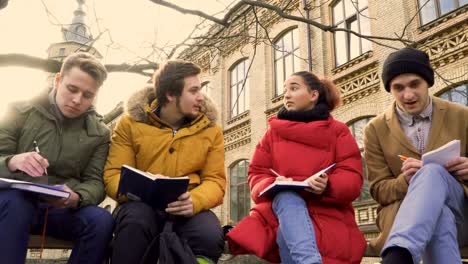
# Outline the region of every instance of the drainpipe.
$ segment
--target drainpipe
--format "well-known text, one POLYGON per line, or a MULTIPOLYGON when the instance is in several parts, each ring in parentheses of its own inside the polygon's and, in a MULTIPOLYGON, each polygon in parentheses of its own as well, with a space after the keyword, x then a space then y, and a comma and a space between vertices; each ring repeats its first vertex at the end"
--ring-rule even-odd
MULTIPOLYGON (((306 34, 307 38, 307 46, 308 70, 311 71, 312 71, 312 57, 311 38, 311 25, 307 23, 306 26, 306 30, 307 30, 306 34)), ((306 19, 309 20, 310 18, 309 8, 307 4, 307 0, 302 0, 302 2, 305 12, 306 19)))

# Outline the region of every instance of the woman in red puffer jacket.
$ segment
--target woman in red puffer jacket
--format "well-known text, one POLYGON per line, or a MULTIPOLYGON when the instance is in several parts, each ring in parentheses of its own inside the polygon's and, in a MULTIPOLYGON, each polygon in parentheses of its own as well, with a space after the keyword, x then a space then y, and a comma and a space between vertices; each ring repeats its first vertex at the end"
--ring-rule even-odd
POLYGON ((277 116, 269 120, 270 127, 257 146, 249 168, 248 182, 255 205, 248 216, 239 222, 227 235, 231 252, 235 254, 254 254, 272 263, 300 263, 349 264, 360 263, 365 251, 366 242, 355 221, 352 203, 360 194, 362 183, 362 166, 360 152, 355 140, 346 125, 333 119, 330 113, 340 102, 340 95, 335 85, 329 80, 319 78, 310 72, 303 71, 295 73, 285 81, 284 104, 277 116), (273 196, 259 197, 260 193, 274 181, 306 181, 310 188, 300 192, 282 191, 273 196), (335 163, 335 167, 318 177, 310 177, 315 173, 335 163), (280 174, 277 177, 272 170, 280 174))

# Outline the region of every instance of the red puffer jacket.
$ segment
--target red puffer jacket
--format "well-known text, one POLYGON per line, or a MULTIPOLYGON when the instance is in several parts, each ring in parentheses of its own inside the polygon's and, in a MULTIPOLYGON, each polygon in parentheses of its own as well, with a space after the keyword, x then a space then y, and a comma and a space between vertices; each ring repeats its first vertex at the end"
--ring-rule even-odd
POLYGON ((276 263, 280 261, 276 237, 278 222, 271 208, 271 198, 259 198, 258 194, 270 184, 275 181, 275 177, 268 169, 272 168, 280 174, 300 181, 331 164, 336 162, 335 168, 328 172, 329 180, 326 191, 321 195, 317 195, 307 192, 301 192, 301 196, 305 199, 315 229, 316 239, 324 264, 360 263, 365 251, 366 242, 355 221, 352 203, 359 195, 363 181, 362 176, 362 166, 360 152, 355 140, 346 125, 330 117, 325 121, 317 121, 306 123, 278 119, 274 117, 269 120, 270 127, 257 147, 250 165, 248 179, 251 191, 252 198, 256 204, 248 216, 239 222, 227 235, 231 252, 235 254, 254 254, 268 261, 276 263))

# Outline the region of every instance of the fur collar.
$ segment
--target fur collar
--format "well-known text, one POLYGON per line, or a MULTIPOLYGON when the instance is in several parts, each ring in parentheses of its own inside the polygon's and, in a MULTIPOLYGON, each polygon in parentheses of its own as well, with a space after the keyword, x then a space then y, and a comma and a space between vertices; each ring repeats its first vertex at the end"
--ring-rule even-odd
MULTIPOLYGON (((148 85, 143 88, 137 91, 130 96, 125 106, 125 110, 128 115, 133 119, 139 122, 148 122, 148 118, 147 114, 145 110, 145 105, 149 105, 156 97, 154 86, 148 85)), ((218 112, 214 103, 211 98, 204 94, 204 102, 202 106, 201 112, 206 115, 212 124, 215 124, 217 120, 218 112)))

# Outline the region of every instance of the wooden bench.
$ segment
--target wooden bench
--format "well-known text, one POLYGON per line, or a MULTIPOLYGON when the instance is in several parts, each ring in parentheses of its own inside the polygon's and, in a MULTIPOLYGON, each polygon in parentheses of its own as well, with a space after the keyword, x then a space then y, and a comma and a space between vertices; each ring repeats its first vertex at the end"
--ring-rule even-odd
MULTIPOLYGON (((51 237, 46 237, 44 248, 47 249, 73 249, 73 242, 65 240, 58 239, 51 237)), ((38 235, 31 235, 29 243, 28 248, 33 249, 41 249, 41 242, 42 236, 38 235)), ((379 253, 372 250, 368 245, 365 252, 365 257, 380 257, 379 253)), ((462 259, 468 259, 468 247, 460 248, 461 252, 462 259)), ((226 241, 223 254, 230 255, 229 248, 226 241)), ((467 261, 462 263, 468 263, 467 261)), ((231 259, 232 258, 226 258, 231 259)))
MULTIPOLYGON (((44 249, 57 249, 66 250, 66 249, 70 250, 72 249, 74 244, 73 241, 63 240, 51 237, 47 236, 49 237, 46 237, 44 245, 44 249)), ((29 249, 40 249, 41 247, 42 236, 40 235, 31 235, 30 238, 28 246, 29 249)), ((111 259, 107 257, 103 260, 103 264, 109 264, 111 259)))
MULTIPOLYGON (((44 245, 44 249, 72 249, 73 247, 73 242, 71 241, 63 240, 51 237, 46 237, 44 245)), ((29 249, 40 249, 41 247, 42 236, 40 235, 31 235, 30 238, 28 246, 29 249)))

